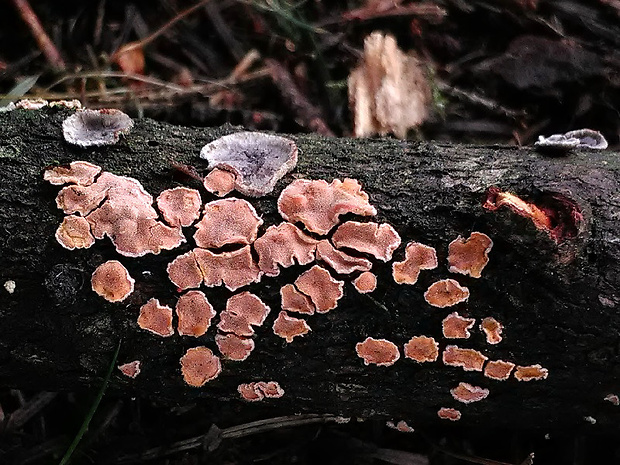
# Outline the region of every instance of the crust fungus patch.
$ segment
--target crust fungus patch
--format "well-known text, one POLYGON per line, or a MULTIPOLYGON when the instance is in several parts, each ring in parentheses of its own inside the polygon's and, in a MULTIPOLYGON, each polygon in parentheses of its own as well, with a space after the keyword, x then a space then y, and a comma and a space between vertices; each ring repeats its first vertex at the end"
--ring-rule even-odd
POLYGON ((460 285, 456 280, 450 279, 445 279, 433 283, 424 294, 425 301, 434 307, 443 308, 455 305, 467 301, 470 294, 468 288, 460 285))
POLYGON ((446 365, 456 367, 461 367, 466 371, 482 371, 484 363, 488 358, 480 352, 473 349, 463 349, 453 345, 448 345, 445 349, 442 356, 443 362, 446 365))
POLYGON ((194 249, 194 255, 199 268, 203 276, 204 284, 208 287, 214 287, 223 284, 230 290, 234 291, 246 285, 259 281, 261 276, 260 270, 254 261, 251 254, 250 246, 249 245, 235 251, 216 254, 208 250, 198 248, 194 249))
POLYGON ((157 206, 167 224, 174 227, 185 226, 189 226, 198 219, 202 202, 199 192, 196 190, 183 187, 177 187, 170 189, 164 190, 156 199, 157 206))
POLYGON ((450 392, 454 399, 460 402, 468 404, 469 403, 477 402, 486 398, 489 394, 489 390, 487 389, 472 385, 468 383, 460 382, 458 386, 450 390, 450 392))
POLYGON ((245 200, 233 198, 211 201, 205 205, 203 217, 196 226, 197 230, 194 235, 194 239, 198 247, 207 248, 219 248, 229 244, 250 244, 256 240, 259 227, 263 222, 252 205, 245 200))
POLYGON ((392 274, 396 283, 401 284, 416 284, 421 270, 429 270, 434 269, 439 265, 435 248, 416 242, 409 242, 405 249, 405 260, 401 262, 394 262, 392 266, 392 274))
POLYGON ((140 313, 137 322, 139 327, 146 330, 163 337, 173 336, 174 332, 172 325, 172 310, 170 307, 160 304, 158 299, 152 298, 140 308, 140 313))
POLYGON ((405 357, 420 363, 429 362, 433 362, 437 360, 439 353, 439 346, 434 338, 425 336, 413 336, 404 346, 404 353, 405 357))
POLYGON ((473 318, 467 318, 460 316, 457 312, 453 312, 442 321, 442 329, 444 337, 451 339, 467 339, 471 336, 469 331, 474 325, 476 320, 473 318))
POLYGON ((102 264, 92 273, 91 282, 92 290, 102 297, 110 302, 120 302, 124 300, 133 292, 135 280, 129 274, 126 268, 118 260, 110 260, 102 264))
POLYGON ((514 373, 514 377, 519 381, 543 380, 548 377, 548 370, 544 368, 539 364, 527 366, 516 366, 514 373))
POLYGON ((234 295, 228 299, 225 310, 220 315, 220 321, 217 328, 222 332, 233 333, 239 336, 248 337, 254 335, 254 331, 253 326, 262 326, 271 309, 257 296, 246 291, 239 294, 234 295))
POLYGON ((84 248, 89 248, 95 243, 95 239, 91 232, 90 225, 86 219, 82 217, 74 215, 67 215, 63 220, 56 231, 55 236, 58 243, 63 247, 69 250, 84 248))
POLYGON ((142 363, 138 360, 130 362, 118 366, 117 368, 121 371, 123 375, 133 379, 139 375, 141 371, 140 364, 142 363))
POLYGON ((514 212, 521 216, 531 219, 537 229, 551 231, 552 226, 550 217, 541 209, 532 203, 523 200, 514 194, 502 191, 496 187, 491 187, 488 192, 486 200, 482 207, 490 211, 495 211, 503 206, 507 206, 514 212))
POLYGON ((291 223, 284 222, 276 226, 270 226, 261 237, 254 242, 254 247, 259 257, 258 266, 263 273, 268 276, 278 276, 280 272, 279 266, 287 268, 297 263, 303 265, 311 263, 315 257, 315 251, 318 241, 303 233, 301 230, 291 223))
POLYGON ((545 150, 566 151, 573 148, 603 150, 607 148, 608 144, 604 136, 598 131, 587 129, 580 129, 561 134, 554 134, 547 137, 540 135, 535 145, 538 149, 545 150))
POLYGON ((363 359, 365 365, 374 364, 381 366, 391 366, 401 357, 397 346, 393 343, 385 339, 375 339, 368 336, 364 341, 356 344, 356 352, 359 357, 363 359))
POLYGON ((178 317, 178 331, 179 335, 186 335, 196 337, 204 335, 209 327, 212 319, 216 316, 216 313, 204 294, 200 291, 193 290, 186 293, 179 298, 176 305, 175 310, 178 317))
POLYGON ((363 191, 361 186, 357 180, 347 178, 342 181, 335 179, 329 184, 323 180, 313 180, 299 179, 294 181, 283 190, 278 200, 278 211, 285 220, 292 222, 301 222, 310 231, 325 236, 332 228, 338 224, 340 216, 349 213, 365 216, 376 216, 376 209, 370 205, 368 195, 363 191))
POLYGON ((238 385, 238 391, 242 398, 247 401, 259 401, 265 398, 279 398, 284 395, 284 391, 277 382, 273 381, 267 382, 260 381, 258 382, 246 383, 238 385))
POLYGON ((396 424, 392 421, 387 421, 386 424, 387 427, 403 433, 411 433, 416 432, 414 428, 408 425, 408 423, 403 420, 399 420, 396 424))
POLYGON ((299 276, 294 283, 298 290, 309 297, 314 305, 318 313, 325 313, 337 307, 338 300, 343 296, 343 290, 344 282, 334 279, 327 270, 315 264, 314 266, 299 276))
POLYGON ((238 335, 231 333, 229 334, 217 334, 215 337, 215 341, 222 356, 226 359, 236 361, 243 361, 247 359, 256 346, 252 338, 236 336, 238 335))
POLYGON ((297 290, 293 284, 287 284, 280 289, 281 298, 281 306, 283 310, 285 310, 299 313, 311 315, 315 313, 315 308, 310 298, 297 290))
POLYGON ((85 109, 78 111, 63 121, 63 131, 64 139, 69 143, 83 147, 110 145, 117 143, 121 134, 127 134, 133 126, 133 122, 130 117, 121 111, 116 109, 109 109, 93 110, 85 109))
POLYGON ((486 317, 481 321, 480 329, 485 333, 487 343, 492 344, 497 344, 503 340, 502 335, 503 325, 493 317, 486 317))
POLYGON ((483 375, 491 379, 503 381, 507 380, 515 367, 514 363, 501 360, 494 361, 490 361, 486 364, 483 375))
POLYGON ((193 288, 198 288, 203 281, 203 276, 198 264, 193 250, 178 256, 171 262, 167 265, 167 272, 170 280, 178 289, 183 290, 193 288))
POLYGON ((620 398, 618 395, 609 393, 611 394, 607 394, 604 398, 604 400, 611 403, 615 406, 619 406, 620 404, 620 398))
POLYGON ((328 240, 322 240, 317 244, 316 251, 316 258, 326 263, 338 274, 350 274, 356 271, 369 271, 372 267, 372 262, 364 258, 351 256, 341 251, 334 248, 328 240))
POLYGON ((220 138, 206 145, 201 149, 200 157, 207 160, 210 168, 219 168, 235 173, 235 189, 242 194, 254 197, 260 197, 272 192, 278 180, 293 169, 297 163, 298 148, 292 140, 283 137, 255 132, 238 132, 220 138))
POLYGON ((203 185, 207 191, 219 197, 223 197, 235 189, 235 177, 234 173, 217 168, 215 168, 204 177, 203 185))
POLYGON ((305 335, 311 330, 305 320, 289 316, 285 311, 281 311, 274 322, 273 327, 274 334, 283 338, 289 343, 291 343, 295 337, 305 335))
POLYGON ((373 273, 369 272, 363 272, 356 278, 352 281, 353 285, 358 292, 362 294, 372 293, 377 287, 377 277, 373 273))
POLYGON ((187 384, 193 387, 200 387, 217 377, 221 371, 221 363, 219 358, 213 354, 211 350, 203 346, 190 348, 180 360, 182 374, 184 379, 187 384))
POLYGON ((101 173, 101 167, 84 161, 74 161, 68 165, 52 167, 45 170, 43 179, 53 185, 74 184, 82 186, 88 186, 92 184, 97 176, 101 173))
POLYGON ((493 245, 493 241, 485 234, 478 232, 472 232, 467 240, 460 236, 449 244, 448 264, 450 272, 468 275, 474 278, 480 278, 482 271, 489 261, 488 255, 493 245))
POLYGON ((346 247, 363 253, 367 253, 384 262, 391 260, 394 250, 401 244, 401 238, 393 227, 386 223, 380 224, 372 222, 364 223, 353 221, 348 221, 339 226, 333 235, 332 240, 335 246, 339 248, 346 247))
POLYGON ((446 419, 452 421, 457 421, 461 419, 461 413, 459 410, 451 408, 447 408, 441 407, 437 413, 438 417, 442 419, 446 419))

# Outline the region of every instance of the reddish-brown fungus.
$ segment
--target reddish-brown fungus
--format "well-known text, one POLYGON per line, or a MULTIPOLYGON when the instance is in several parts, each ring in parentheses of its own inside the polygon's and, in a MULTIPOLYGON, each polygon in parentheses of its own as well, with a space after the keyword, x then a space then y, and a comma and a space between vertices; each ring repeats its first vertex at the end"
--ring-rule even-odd
POLYGON ((495 211, 506 204, 513 212, 532 220, 536 228, 547 231, 552 231, 552 225, 551 218, 541 209, 532 203, 527 202, 515 195, 509 192, 504 192, 496 187, 491 187, 488 192, 486 200, 482 207, 490 211, 495 211))
POLYGON ((158 299, 152 298, 140 308, 140 313, 137 321, 140 328, 146 330, 163 337, 173 336, 174 332, 172 325, 172 310, 170 307, 160 304, 158 299))
POLYGON ((363 272, 356 278, 352 281, 353 285, 358 292, 364 294, 373 292, 376 288, 377 284, 377 278, 373 273, 369 272, 363 272))
POLYGON ((364 341, 356 344, 356 352, 359 357, 363 359, 365 365, 374 364, 381 366, 391 366, 401 357, 397 346, 393 343, 385 339, 375 339, 368 336, 364 341))
POLYGON ((404 433, 411 433, 415 432, 415 429, 409 426, 408 423, 403 420, 399 420, 396 424, 392 421, 387 421, 386 424, 387 427, 404 433))
POLYGON ((216 313, 204 294, 200 291, 193 290, 188 292, 181 296, 177 302, 175 310, 178 317, 178 329, 179 335, 185 335, 197 337, 204 335, 209 327, 212 319, 216 316, 216 313))
POLYGON ((501 360, 497 360, 495 361, 489 361, 486 365, 484 369, 484 376, 485 376, 491 379, 504 381, 508 379, 511 373, 515 366, 514 363, 501 360))
POLYGON ((252 283, 260 281, 261 273, 251 254, 250 246, 248 245, 238 250, 216 254, 208 250, 198 248, 194 249, 194 255, 199 268, 203 276, 204 284, 208 287, 214 287, 223 284, 232 291, 252 283))
POLYGON ((242 399, 249 402, 254 402, 263 400, 264 396, 262 392, 256 387, 255 383, 241 383, 237 389, 242 399))
POLYGON ((466 275, 476 278, 480 278, 482 271, 489 261, 488 255, 493 245, 493 241, 485 234, 478 232, 472 232, 467 240, 460 236, 449 244, 449 252, 448 259, 449 271, 466 275))
POLYGON ((494 318, 490 317, 486 317, 481 321, 480 329, 485 333, 486 337, 487 343, 492 344, 497 344, 503 340, 502 335, 503 325, 498 321, 494 318))
POLYGON ((81 248, 89 248, 95 243, 95 239, 91 232, 90 225, 86 219, 82 217, 74 215, 65 216, 65 217, 56 231, 55 236, 59 244, 63 247, 70 250, 81 248))
POLYGON ((197 190, 184 187, 178 187, 165 190, 156 198, 157 207, 162 214, 165 221, 171 226, 175 227, 192 225, 198 219, 202 202, 199 192, 197 190))
POLYGON ((222 356, 226 359, 236 361, 242 361, 247 359, 255 347, 254 339, 238 336, 235 334, 229 333, 231 334, 217 334, 215 337, 215 341, 222 356))
POLYGON ((295 284, 298 290, 309 297, 314 305, 318 313, 325 313, 337 307, 338 300, 343 296, 343 288, 344 282, 334 279, 327 270, 315 264, 314 266, 302 274, 296 279, 295 284))
POLYGON ((294 181, 283 190, 278 200, 278 209, 283 218, 291 222, 302 222, 309 231, 323 235, 327 234, 339 221, 339 217, 347 213, 352 213, 365 216, 376 216, 376 209, 370 205, 368 195, 363 191, 361 186, 357 180, 349 179, 342 181, 335 179, 329 184, 323 180, 313 180, 299 179, 294 181))
POLYGON ((140 366, 141 362, 138 360, 130 362, 118 366, 117 368, 126 376, 130 378, 136 378, 140 374, 141 370, 140 366))
POLYGON ((439 346, 434 338, 425 336, 413 336, 404 346, 404 353, 405 357, 420 363, 427 362, 432 362, 437 360, 439 352, 439 346))
POLYGON ((451 408, 447 408, 441 407, 437 413, 439 418, 444 419, 446 419, 452 421, 456 421, 460 420, 461 416, 461 412, 459 410, 451 408))
POLYGON ((92 275, 91 280, 92 289, 99 295, 110 302, 120 302, 127 298, 133 291, 135 280, 129 274, 126 268, 118 260, 111 260, 99 265, 92 275))
POLYGON ((284 391, 277 382, 273 381, 268 382, 261 381, 238 385, 238 391, 243 399, 247 401, 259 401, 264 399, 262 398, 279 398, 284 395, 284 391))
POLYGON ((202 220, 196 225, 197 229, 194 235, 194 239, 198 247, 207 248, 219 248, 228 244, 252 244, 256 239, 259 227, 263 222, 252 205, 245 200, 234 198, 229 198, 210 202, 205 205, 202 220))
POLYGON ((246 337, 254 335, 254 330, 252 326, 261 326, 264 322, 271 309, 257 296, 246 291, 239 294, 234 295, 228 299, 225 310, 220 315, 220 321, 218 325, 219 330, 224 332, 233 333, 237 335, 246 337))
POLYGON ((336 247, 341 248, 346 247, 361 252, 370 254, 376 258, 385 262, 391 260, 394 250, 400 245, 401 241, 400 237, 394 228, 390 225, 386 223, 380 224, 372 222, 366 223, 362 223, 354 221, 347 221, 337 228, 332 237, 332 241, 336 247))
POLYGON ((442 356, 444 365, 457 367, 461 367, 466 371, 482 371, 484 363, 488 358, 480 352, 473 349, 463 349, 453 345, 449 345, 445 349, 442 356))
POLYGON ((520 381, 545 380, 548 376, 548 370, 544 368, 539 364, 527 366, 516 366, 514 373, 515 378, 520 381))
POLYGON ((167 271, 170 281, 181 290, 199 287, 203 281, 203 275, 198 265, 194 251, 190 251, 178 256, 171 262, 167 265, 167 271))
POLYGON ((460 382, 458 386, 450 390, 451 394, 455 400, 465 403, 470 403, 479 401, 485 399, 489 394, 489 390, 487 389, 472 385, 468 383, 460 382))
POLYGON ((316 258, 328 264, 336 273, 343 274, 350 274, 356 271, 369 271, 372 267, 372 262, 366 259, 359 257, 354 257, 334 248, 328 240, 322 240, 317 244, 316 251, 316 258))
POLYGON ((281 311, 274 322, 273 327, 274 334, 286 339, 287 343, 291 343, 295 337, 305 335, 311 330, 305 320, 289 316, 285 311, 281 311))
POLYGON ((221 373, 221 366, 220 359, 209 349, 200 345, 200 347, 190 348, 180 360, 182 374, 186 383, 193 387, 201 387, 207 382, 216 378, 221 373))
POLYGON ((235 189, 235 182, 236 176, 232 173, 223 169, 215 168, 204 177, 203 185, 207 191, 219 197, 223 197, 235 189))
POLYGON ((293 284, 287 284, 280 289, 281 298, 281 304, 282 310, 284 310, 311 315, 315 313, 315 308, 310 298, 298 291, 293 284))
POLYGON ((620 404, 620 398, 618 395, 609 393, 611 394, 607 394, 604 398, 604 400, 611 403, 615 406, 619 406, 620 404))
POLYGON ((92 184, 101 171, 99 166, 83 161, 74 161, 68 165, 52 167, 45 170, 44 175, 44 180, 49 182, 54 185, 75 184, 82 186, 88 186, 92 184))
POLYGON ((458 312, 453 312, 442 321, 442 329, 444 337, 451 339, 466 339, 470 337, 470 333, 469 330, 475 325, 475 318, 466 318, 459 315, 458 312))
POLYGON ((396 283, 401 284, 416 284, 421 270, 430 270, 436 268, 438 265, 436 250, 432 247, 416 242, 409 242, 405 249, 405 260, 401 262, 394 262, 392 266, 392 274, 396 283))
POLYGON ((460 285, 458 282, 452 279, 445 279, 433 283, 424 294, 425 301, 433 306, 441 308, 449 307, 468 300, 470 294, 468 288, 460 285))

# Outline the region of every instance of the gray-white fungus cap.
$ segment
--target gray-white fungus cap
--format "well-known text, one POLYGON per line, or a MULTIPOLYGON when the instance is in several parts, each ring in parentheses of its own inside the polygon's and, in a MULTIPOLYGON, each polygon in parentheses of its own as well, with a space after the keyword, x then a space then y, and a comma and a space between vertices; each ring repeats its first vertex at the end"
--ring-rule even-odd
POLYGON ((63 121, 63 133, 65 140, 69 143, 83 147, 110 145, 117 143, 121 134, 127 134, 133 126, 133 121, 128 115, 117 109, 109 109, 93 110, 85 109, 77 112, 63 121))

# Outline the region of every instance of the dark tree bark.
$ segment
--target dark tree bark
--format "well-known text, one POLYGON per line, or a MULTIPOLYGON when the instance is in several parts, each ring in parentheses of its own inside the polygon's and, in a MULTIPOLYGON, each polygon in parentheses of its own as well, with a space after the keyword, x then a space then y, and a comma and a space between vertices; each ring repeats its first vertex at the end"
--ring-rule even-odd
MULTIPOLYGON (((436 413, 440 407, 455 407, 463 412, 462 424, 488 428, 618 428, 620 408, 602 400, 608 393, 620 393, 620 269, 619 262, 620 172, 617 152, 581 152, 562 157, 546 157, 528 148, 459 146, 389 140, 328 139, 311 136, 294 137, 300 149, 300 161, 294 175, 313 179, 354 178, 360 180, 378 211, 377 220, 391 223, 404 239, 394 258, 402 261, 404 245, 413 239, 438 248, 440 268, 423 272, 416 286, 397 285, 391 277, 391 264, 375 263, 379 287, 370 297, 357 294, 348 280, 338 309, 307 318, 313 332, 288 344, 272 333, 271 325, 279 310, 279 287, 294 280, 302 268, 294 267, 250 287, 273 308, 265 325, 257 330, 256 349, 246 362, 224 362, 222 375, 197 390, 183 384, 178 361, 187 348, 203 344, 215 350, 213 326, 201 339, 175 336, 164 339, 138 329, 136 323, 139 307, 151 297, 173 306, 178 293, 165 274, 166 264, 191 246, 153 256, 122 260, 136 280, 136 290, 124 304, 108 304, 90 290, 90 275, 99 263, 118 256, 107 239, 86 250, 69 251, 60 247, 53 235, 63 216, 53 201, 59 188, 42 181, 45 166, 77 160, 91 161, 114 173, 136 177, 152 195, 178 184, 199 188, 199 183, 172 167, 176 163, 191 165, 204 174, 206 164, 196 156, 202 145, 235 129, 175 127, 151 121, 137 121, 132 133, 115 147, 82 149, 67 145, 62 138, 61 124, 66 112, 20 110, 0 115, 0 274, 2 282, 15 281, 13 294, 0 287, 0 384, 7 386, 43 390, 68 390, 99 385, 118 343, 122 339, 119 362, 142 360, 143 373, 132 381, 115 372, 110 390, 121 395, 145 395, 180 404, 203 400, 222 406, 222 415, 245 415, 249 412, 269 411, 271 415, 311 412, 363 417, 375 416, 408 420, 417 425, 439 423, 436 413), (369 336, 388 339, 401 346, 415 335, 434 336, 442 349, 449 343, 441 334, 441 320, 454 310, 477 319, 492 315, 504 324, 504 341, 491 347, 476 328, 471 339, 454 343, 483 351, 488 357, 526 365, 539 363, 550 371, 547 380, 526 382, 489 380, 480 373, 445 366, 440 362, 421 364, 402 358, 392 367, 365 366, 355 353, 354 345, 369 336), (468 236, 471 231, 485 232, 494 240, 491 259, 479 280, 447 272, 447 244, 459 235, 468 236), (536 228, 532 221, 504 207, 492 212, 482 207, 492 185, 537 203, 553 220, 553 234, 536 228), (452 276, 472 291, 468 302, 446 310, 426 305, 422 294, 433 281, 452 276), (237 384, 257 380, 278 380, 286 392, 285 397, 258 405, 238 402, 237 384), (458 404, 448 392, 461 381, 489 388, 489 398, 469 405, 458 404), (588 416, 598 420, 594 427, 583 419, 588 416)), ((284 181, 272 196, 252 201, 268 225, 279 222, 275 201, 284 181)), ((219 312, 231 293, 218 288, 203 290, 219 312)))

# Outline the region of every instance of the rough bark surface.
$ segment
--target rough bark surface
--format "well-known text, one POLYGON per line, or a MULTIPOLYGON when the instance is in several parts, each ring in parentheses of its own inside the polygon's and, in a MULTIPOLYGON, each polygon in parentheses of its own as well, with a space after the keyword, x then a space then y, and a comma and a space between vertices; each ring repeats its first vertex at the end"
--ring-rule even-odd
MULTIPOLYGON (((404 239, 394 258, 402 261, 405 244, 412 239, 438 248, 440 267, 423 273, 415 286, 397 285, 391 277, 391 264, 375 263, 379 288, 368 297, 358 294, 348 280, 338 309, 306 319, 313 331, 288 345, 270 329, 280 307, 279 288, 299 276, 301 266, 249 287, 273 308, 265 325, 257 331, 255 352, 245 362, 224 362, 222 375, 199 390, 183 384, 178 360, 188 348, 203 344, 216 351, 213 326, 205 337, 158 337, 137 328, 138 308, 152 296, 172 306, 179 294, 164 274, 167 263, 191 247, 186 244, 177 250, 135 259, 120 258, 136 279, 136 290, 124 304, 108 304, 90 290, 90 274, 102 261, 119 257, 106 239, 87 250, 69 251, 60 247, 53 235, 63 216, 53 201, 59 189, 42 181, 45 166, 77 160, 91 161, 114 173, 137 178, 152 195, 179 184, 199 188, 198 181, 178 175, 171 162, 191 165, 204 174, 206 165, 197 155, 204 144, 236 129, 175 127, 147 120, 137 121, 131 134, 114 147, 82 149, 67 145, 62 138, 61 124, 68 111, 16 111, 0 115, 0 285, 11 279, 17 285, 13 294, 0 287, 0 385, 40 390, 68 390, 99 385, 118 342, 122 339, 119 363, 141 359, 143 373, 134 380, 114 374, 110 392, 156 397, 180 405, 196 401, 217 403, 222 415, 288 414, 306 412, 405 419, 415 425, 440 423, 435 412, 441 407, 457 407, 464 414, 459 424, 484 428, 619 428, 620 408, 602 399, 609 393, 620 393, 620 238, 620 172, 617 152, 581 152, 562 157, 546 157, 528 148, 455 146, 385 140, 328 139, 311 136, 294 137, 302 153, 295 173, 284 178, 272 196, 252 201, 265 220, 264 227, 279 222, 275 201, 280 190, 296 176, 328 180, 347 177, 359 179, 379 212, 377 220, 391 223, 404 239), (402 358, 402 345, 415 335, 434 336, 442 350, 448 343, 478 349, 489 357, 526 365, 539 363, 550 371, 547 381, 491 381, 478 372, 465 372, 438 362, 421 364, 402 358), (447 272, 447 244, 459 235, 468 236, 472 230, 486 233, 495 243, 480 280, 447 272), (552 213, 561 233, 558 241, 506 207, 493 212, 481 208, 492 185, 539 203, 552 213), (491 315, 504 324, 504 341, 489 346, 478 329, 467 341, 447 341, 441 334, 441 320, 454 310, 478 320, 491 315), (433 281, 452 276, 472 291, 468 302, 449 309, 435 309, 424 302, 423 293, 433 281), (392 367, 365 366, 353 347, 368 336, 390 339, 401 347, 401 359, 392 367), (286 392, 285 397, 258 405, 238 401, 237 384, 261 380, 278 380, 286 392), (490 389, 489 398, 469 405, 456 403, 448 391, 462 381, 490 389), (589 416, 597 420, 595 427, 583 419, 589 416), (577 210, 584 220, 574 221, 577 210)), ((232 293, 220 288, 204 290, 218 312, 232 293)), ((203 200, 212 199, 202 190, 203 200)))

